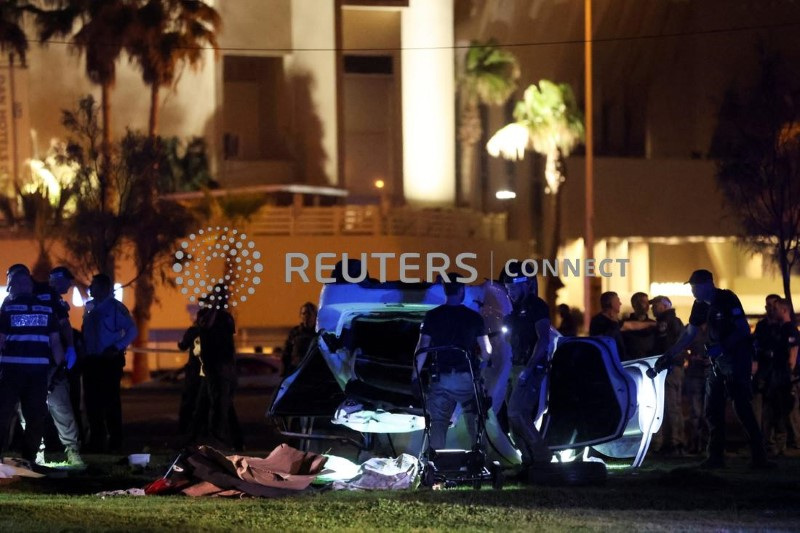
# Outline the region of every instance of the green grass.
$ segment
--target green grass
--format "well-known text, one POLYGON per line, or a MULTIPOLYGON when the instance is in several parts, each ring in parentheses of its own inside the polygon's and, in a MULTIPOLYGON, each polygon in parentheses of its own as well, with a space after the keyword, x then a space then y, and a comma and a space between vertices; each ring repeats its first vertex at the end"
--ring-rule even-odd
POLYGON ((797 530, 800 523, 800 458, 783 459, 777 471, 748 472, 743 459, 733 460, 730 468, 722 473, 709 473, 688 467, 692 462, 663 463, 635 471, 614 472, 604 487, 508 487, 502 491, 459 489, 443 491, 420 490, 412 491, 359 493, 316 490, 279 499, 232 500, 178 497, 110 497, 103 499, 92 494, 101 490, 140 487, 157 476, 169 459, 165 456, 155 456, 156 465, 146 472, 135 473, 107 458, 89 457, 90 470, 66 479, 22 481, 0 487, 0 531, 247 531, 258 530, 291 531, 439 530, 478 531, 585 530, 594 531, 743 530, 797 530))

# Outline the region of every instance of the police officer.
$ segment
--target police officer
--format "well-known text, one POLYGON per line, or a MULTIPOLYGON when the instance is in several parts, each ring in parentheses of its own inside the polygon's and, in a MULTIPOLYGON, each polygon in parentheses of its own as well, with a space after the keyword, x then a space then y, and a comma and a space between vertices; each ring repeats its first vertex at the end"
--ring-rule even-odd
MULTIPOLYGON (((653 449, 659 449, 663 453, 669 453, 680 456, 686 453, 684 430, 683 399, 684 366, 687 356, 686 352, 682 351, 673 359, 671 368, 665 382, 665 419, 660 431, 654 436, 652 445, 653 449), (669 438, 667 442, 663 443, 665 436, 669 438)), ((650 301, 656 320, 654 343, 652 354, 662 354, 677 342, 684 330, 684 325, 672 307, 672 301, 667 296, 657 296, 650 301)))
POLYGON ((767 468, 775 465, 767 461, 762 434, 754 415, 751 403, 752 394, 750 379, 754 351, 749 329, 742 306, 738 298, 732 291, 719 289, 714 286, 712 273, 707 270, 695 270, 688 281, 695 299, 687 328, 676 343, 665 352, 656 362, 655 371, 667 369, 671 365, 676 355, 688 347, 697 334, 699 328, 707 324, 709 341, 707 352, 712 361, 712 370, 706 382, 706 416, 709 427, 708 457, 700 466, 707 468, 721 468, 725 466, 724 452, 725 442, 725 415, 726 395, 732 399, 735 411, 749 438, 752 459, 751 466, 755 468, 767 468))
POLYGON ((52 357, 58 366, 64 362, 64 354, 59 335, 58 324, 51 307, 42 305, 33 294, 33 280, 25 270, 17 269, 8 275, 8 296, 0 309, 0 404, 0 453, 7 448, 10 425, 18 401, 26 421, 24 458, 33 462, 42 440, 47 414, 47 403, 48 373, 52 357))
POLYGON ((756 418, 761 424, 766 406, 764 402, 764 398, 773 363, 773 356, 780 339, 780 324, 776 318, 775 305, 780 298, 778 294, 770 294, 765 297, 765 316, 756 323, 754 334, 757 367, 753 382, 753 405, 756 418))
MULTIPOLYGON (((49 284, 33 281, 33 294, 41 305, 50 307, 58 323, 61 343, 65 351, 65 365, 51 365, 49 372, 47 406, 61 442, 64 447, 69 466, 82 467, 84 463, 79 453, 80 439, 80 430, 74 414, 70 389, 71 385, 68 373, 74 366, 77 360, 73 337, 73 332, 69 319, 69 306, 60 295, 66 293, 72 284, 73 276, 66 267, 60 266, 51 270, 49 284)), ((9 275, 17 271, 24 272, 30 275, 28 267, 22 264, 15 264, 8 268, 9 275)), ((36 457, 36 464, 45 464, 45 446, 43 440, 36 457)), ((79 391, 80 382, 77 386, 79 391)))
POLYGON ((787 425, 793 403, 791 379, 796 367, 798 348, 798 331, 791 318, 791 306, 788 300, 780 298, 773 303, 773 313, 778 325, 778 338, 775 344, 771 368, 766 381, 765 393, 764 432, 770 438, 772 451, 777 455, 784 455, 787 442, 787 425))
POLYGON ((93 452, 103 453, 106 449, 106 437, 108 437, 108 450, 114 452, 120 450, 122 443, 122 420, 120 390, 120 383, 125 363, 124 351, 137 335, 137 329, 126 307, 113 297, 113 282, 107 274, 98 274, 93 277, 89 289, 92 299, 86 306, 82 327, 86 348, 86 355, 84 373, 84 382, 86 409, 90 428, 90 437, 88 446, 93 452))
MULTIPOLYGON (((461 350, 436 349, 431 370, 433 374, 426 398, 426 406, 431 420, 430 437, 430 448, 435 451, 445 448, 447 430, 456 405, 461 404, 465 413, 469 413, 474 417, 478 416, 472 372, 478 372, 478 366, 471 356, 475 343, 479 347, 481 361, 487 361, 491 353, 491 347, 481 315, 463 305, 465 286, 450 275, 451 280, 444 282, 445 303, 427 312, 422 323, 416 351, 416 375, 419 376, 430 352, 420 350, 430 347, 455 346, 467 351, 470 355, 469 360, 461 350)), ((468 424, 470 434, 474 435, 476 424, 468 424)))
POLYGON ((508 408, 509 424, 517 445, 521 452, 524 468, 536 463, 549 463, 552 454, 534 425, 534 418, 539 406, 539 397, 542 381, 548 370, 548 348, 551 323, 549 317, 549 307, 538 295, 538 283, 535 276, 528 277, 523 274, 517 262, 507 264, 504 279, 505 285, 513 306, 512 312, 506 319, 514 361, 523 363, 525 367, 520 374, 510 396, 508 408))

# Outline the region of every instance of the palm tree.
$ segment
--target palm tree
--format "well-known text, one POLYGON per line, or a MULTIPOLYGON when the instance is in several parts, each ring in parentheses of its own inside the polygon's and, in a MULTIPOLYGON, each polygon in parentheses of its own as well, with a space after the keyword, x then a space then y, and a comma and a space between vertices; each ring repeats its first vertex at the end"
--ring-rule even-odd
MULTIPOLYGON (((506 126, 494 134, 487 144, 487 151, 494 157, 501 155, 507 159, 516 160, 524 157, 524 150, 529 147, 545 157, 545 191, 550 199, 550 213, 553 230, 549 244, 546 248, 547 258, 556 259, 561 239, 561 185, 566 179, 564 161, 577 146, 583 142, 585 133, 582 114, 579 110, 571 87, 567 83, 557 84, 547 80, 541 80, 538 85, 531 85, 525 91, 522 100, 517 103, 514 112, 515 122, 506 126)), ((548 286, 548 302, 554 310, 555 294, 551 286, 548 286)))
POLYGON ((150 87, 151 101, 148 131, 151 138, 155 138, 158 128, 159 102, 159 92, 161 87, 168 87, 174 83, 181 65, 187 65, 194 69, 202 67, 205 49, 209 47, 216 52, 218 48, 217 35, 221 27, 221 18, 217 11, 202 0, 148 0, 138 9, 135 36, 127 46, 127 50, 133 61, 138 64, 142 72, 143 81, 150 87))
POLYGON ((112 149, 112 128, 110 94, 116 79, 116 63, 131 38, 137 7, 129 0, 41 0, 49 9, 31 8, 35 15, 41 41, 46 41, 56 37, 70 37, 74 48, 86 57, 86 73, 90 80, 101 87, 102 133, 101 148, 102 162, 98 176, 103 209, 112 213, 118 208, 117 185, 111 173, 112 149), (77 31, 73 30, 77 21, 79 25, 77 31))
POLYGON ((0 51, 9 53, 9 57, 10 61, 13 65, 15 55, 20 58, 21 63, 25 66, 26 60, 26 53, 28 49, 28 39, 21 25, 22 17, 26 7, 27 3, 23 1, 15 0, 6 0, 0 4, 0 51))
MULTIPOLYGON (((162 148, 161 141, 157 136, 159 109, 159 93, 162 86, 169 86, 174 83, 180 66, 187 65, 195 69, 201 67, 205 48, 209 46, 216 51, 218 47, 216 35, 221 26, 221 17, 212 7, 200 0, 148 0, 138 8, 133 38, 127 43, 126 49, 131 58, 141 68, 143 80, 150 88, 150 112, 148 126, 148 145, 145 149, 151 160, 139 192, 143 211, 156 209, 157 179, 162 148)), ((155 297, 154 274, 151 247, 146 236, 135 239, 135 260, 140 274, 135 285, 135 305, 132 313, 140 335, 137 341, 140 346, 146 345, 152 306, 155 297)), ((147 354, 137 354, 134 359, 134 380, 139 381, 147 378, 147 354)))
POLYGON ((503 105, 516 88, 516 83, 519 76, 519 68, 516 58, 509 52, 501 49, 493 39, 485 43, 473 41, 467 51, 457 82, 460 104, 458 138, 461 150, 461 203, 477 208, 481 207, 481 197, 475 180, 476 168, 476 146, 481 139, 483 131, 479 109, 481 105, 503 105))

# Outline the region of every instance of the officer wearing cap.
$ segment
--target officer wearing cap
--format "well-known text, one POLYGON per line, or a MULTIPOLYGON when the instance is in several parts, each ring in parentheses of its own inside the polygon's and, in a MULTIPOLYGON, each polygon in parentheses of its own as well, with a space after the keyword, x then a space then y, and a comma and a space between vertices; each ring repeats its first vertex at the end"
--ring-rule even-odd
MULTIPOLYGON (((50 271, 50 284, 33 281, 33 294, 41 306, 50 308, 56 319, 59 329, 61 345, 64 349, 64 365, 51 365, 48 377, 48 385, 47 406, 61 442, 64 447, 68 463, 72 466, 81 467, 85 465, 79 454, 80 438, 80 430, 72 407, 69 379, 65 370, 72 369, 77 359, 73 339, 73 331, 69 321, 69 305, 61 298, 61 294, 66 293, 72 283, 73 276, 66 267, 60 266, 50 271)), ((26 265, 17 263, 9 267, 7 272, 9 277, 18 272, 30 275, 30 270, 26 265)), ((35 459, 37 464, 45 464, 45 446, 43 440, 35 459)), ((77 383, 78 398, 80 393, 80 383, 77 383)))
POLYGON ((62 346, 59 338, 58 323, 50 307, 42 304, 33 294, 33 281, 26 269, 17 268, 9 271, 8 280, 9 295, 0 308, 0 408, 0 453, 6 448, 12 416, 19 401, 26 422, 24 458, 33 461, 38 450, 43 436, 47 413, 47 398, 48 372, 52 357, 56 364, 62 364, 64 357, 62 346))
MULTIPOLYGON (((665 419, 660 431, 654 436, 652 446, 654 450, 660 446, 661 453, 671 453, 675 455, 684 455, 686 450, 684 427, 683 402, 684 363, 688 355, 686 351, 680 351, 671 362, 672 366, 665 382, 665 419), (662 445, 664 438, 669 438, 667 442, 662 445)), ((684 324, 677 316, 670 299, 665 296, 657 296, 649 301, 656 319, 656 323, 653 353, 658 355, 662 354, 677 342, 684 330, 684 324)))
POLYGON ((709 428, 708 458, 700 465, 707 468, 721 468, 725 466, 724 450, 725 444, 725 415, 726 395, 732 399, 735 411, 749 438, 752 459, 751 467, 762 468, 774 466, 767 459, 762 434, 753 412, 751 384, 751 366, 755 355, 748 324, 740 301, 732 291, 716 288, 710 271, 702 269, 694 271, 688 281, 695 299, 687 328, 676 343, 665 351, 656 363, 655 370, 660 371, 670 367, 676 355, 688 347, 697 334, 700 327, 706 325, 708 329, 708 343, 707 352, 712 361, 712 370, 706 381, 706 416, 709 428))
POLYGON ((51 270, 49 277, 49 288, 54 297, 54 308, 59 319, 61 339, 65 347, 65 359, 67 374, 58 368, 51 370, 51 374, 48 398, 48 407, 67 457, 67 461, 73 466, 79 467, 85 465, 79 453, 80 439, 80 426, 74 413, 79 412, 81 386, 80 377, 75 366, 77 359, 73 332, 68 315, 70 307, 63 297, 73 285, 74 277, 68 267, 58 266, 51 270))
POLYGON ((525 365, 517 380, 510 397, 508 407, 509 423, 517 445, 521 452, 524 467, 528 467, 532 464, 549 462, 552 455, 533 423, 538 406, 542 380, 546 375, 548 367, 548 349, 550 329, 551 325, 548 305, 538 295, 538 283, 535 276, 525 276, 518 262, 509 262, 506 266, 503 279, 513 306, 513 312, 505 319, 512 348, 514 363, 525 365))
MULTIPOLYGON (((477 372, 478 366, 471 356, 475 343, 479 346, 481 360, 487 361, 491 353, 491 347, 481 315, 462 304, 465 296, 465 286, 453 278, 454 274, 449 274, 450 280, 444 283, 445 303, 427 312, 424 317, 416 350, 416 375, 419 375, 429 355, 433 354, 432 375, 426 400, 426 406, 431 420, 430 437, 430 448, 435 451, 445 448, 446 436, 451 417, 457 404, 461 404, 465 413, 470 413, 473 417, 478 416, 473 381, 473 372, 477 372), (455 346, 467 351, 470 357, 466 357, 463 350, 444 349, 433 352, 421 351, 427 347, 455 346)), ((476 428, 475 424, 467 424, 472 436, 476 428)))

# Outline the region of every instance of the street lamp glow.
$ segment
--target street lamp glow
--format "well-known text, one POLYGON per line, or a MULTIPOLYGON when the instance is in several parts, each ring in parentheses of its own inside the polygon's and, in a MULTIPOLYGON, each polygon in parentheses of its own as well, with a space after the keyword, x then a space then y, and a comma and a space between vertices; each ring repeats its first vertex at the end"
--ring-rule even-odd
POLYGON ((517 123, 511 123, 500 129, 491 137, 487 143, 486 148, 489 154, 494 157, 502 156, 503 158, 514 161, 522 160, 529 141, 529 132, 527 126, 517 123))
POLYGON ((376 179, 374 183, 375 188, 379 189, 383 189, 385 187, 385 183, 384 180, 380 179, 376 179))
POLYGON ((516 198, 516 194, 514 191, 506 190, 498 190, 495 195, 498 200, 505 200, 514 199, 516 198))

